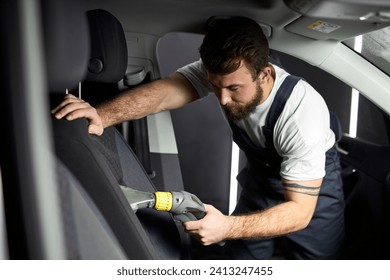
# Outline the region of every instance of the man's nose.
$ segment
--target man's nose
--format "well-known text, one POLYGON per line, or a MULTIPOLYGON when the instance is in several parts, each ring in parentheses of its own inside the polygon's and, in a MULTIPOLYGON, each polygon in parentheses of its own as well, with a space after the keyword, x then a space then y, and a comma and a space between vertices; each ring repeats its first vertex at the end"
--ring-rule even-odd
POLYGON ((224 105, 228 104, 231 100, 231 97, 228 91, 229 90, 223 89, 221 89, 219 93, 220 94, 217 94, 219 98, 220 104, 224 106, 224 105))

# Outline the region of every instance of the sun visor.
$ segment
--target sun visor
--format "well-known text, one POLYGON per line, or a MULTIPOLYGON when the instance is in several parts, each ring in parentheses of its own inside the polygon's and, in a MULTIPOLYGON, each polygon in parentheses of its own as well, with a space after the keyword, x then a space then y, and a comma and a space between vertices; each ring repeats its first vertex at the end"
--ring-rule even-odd
POLYGON ((287 31, 311 38, 321 40, 335 40, 339 41, 343 40, 383 28, 390 25, 390 1, 384 0, 374 0, 370 1, 356 0, 334 0, 330 1, 310 0, 284 0, 287 6, 303 16, 285 27, 287 31))

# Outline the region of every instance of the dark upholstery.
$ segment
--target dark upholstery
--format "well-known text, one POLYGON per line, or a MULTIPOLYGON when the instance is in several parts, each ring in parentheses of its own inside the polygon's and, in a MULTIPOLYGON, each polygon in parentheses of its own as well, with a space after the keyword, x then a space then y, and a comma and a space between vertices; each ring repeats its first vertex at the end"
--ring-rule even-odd
POLYGON ((87 75, 82 85, 82 98, 87 101, 93 106, 113 97, 119 93, 118 83, 124 76, 126 71, 128 56, 125 36, 121 23, 110 13, 101 9, 95 9, 87 12, 91 44, 87 75))
MULTIPOLYGON (((124 77, 126 71, 127 61, 127 49, 124 32, 122 27, 118 20, 110 13, 104 10, 97 9, 87 12, 91 35, 91 55, 88 73, 86 80, 84 81, 82 90, 84 99, 93 104, 99 103, 110 97, 119 93, 117 86, 117 82, 124 77), (93 69, 97 64, 99 73, 93 73, 93 69), (99 59, 102 63, 97 62, 99 59), (99 68, 101 64, 102 69, 99 68)), ((103 135, 99 137, 92 137, 93 142, 115 177, 117 184, 121 184, 135 189, 152 192, 157 191, 137 158, 122 136, 115 128, 112 127, 105 130, 103 135)), ((159 258, 166 259, 177 259, 182 258, 180 232, 182 229, 181 225, 176 225, 170 214, 149 209, 137 211, 138 217, 156 249, 159 258)))
MULTIPOLYGON (((64 213, 64 221, 69 251, 68 258, 118 258, 125 257, 131 259, 154 259, 158 258, 155 250, 138 218, 130 207, 119 187, 116 177, 106 159, 97 148, 92 136, 87 133, 87 120, 79 119, 74 121, 58 120, 52 117, 55 151, 61 162, 75 177, 81 185, 87 196, 91 198, 87 205, 73 204, 75 211, 88 211, 88 213, 71 212, 69 206, 77 196, 73 196, 62 189, 61 197, 64 213), (86 242, 85 238, 89 238, 88 242, 91 246, 85 244, 77 244, 77 240, 86 242), (96 232, 91 231, 91 224, 96 232), (106 249, 108 254, 103 253, 106 249), (87 207, 93 205, 97 207, 87 207)), ((57 93, 64 93, 66 89, 72 89, 85 78, 90 47, 87 23, 85 10, 79 6, 79 1, 57 1, 43 1, 43 15, 45 47, 49 89, 51 94, 52 108, 60 102, 64 96, 57 93)), ((60 177, 61 183, 68 182, 68 186, 73 186, 74 179, 63 173, 60 177)))
POLYGON ((105 259, 114 260, 127 258, 114 234, 104 218, 92 200, 79 183, 64 165, 58 160, 56 168, 61 200, 60 203, 63 220, 63 226, 67 252, 67 259, 86 259, 90 260, 105 259))
POLYGON ((90 33, 91 47, 91 52, 88 67, 87 81, 106 83, 115 83, 122 79, 127 67, 127 51, 125 35, 121 24, 112 14, 104 10, 96 9, 87 12, 90 33))
POLYGON ((83 119, 73 121, 57 120, 53 120, 54 139, 56 152, 61 160, 71 171, 80 182, 99 209, 107 221, 122 247, 124 251, 130 259, 157 259, 155 251, 147 235, 139 221, 129 205, 120 189, 116 178, 106 159, 97 148, 93 140, 94 136, 89 135, 87 131, 87 121, 83 119))
POLYGON ((73 90, 86 75, 88 58, 90 57, 89 52, 89 40, 87 20, 83 13, 82 1, 76 1, 77 3, 70 4, 69 1, 42 1, 44 38, 44 48, 46 60, 47 77, 50 93, 65 93, 66 89, 73 90))
MULTIPOLYGON (((54 140, 57 155, 81 183, 102 214, 129 259, 181 259, 181 241, 178 229, 170 214, 149 209, 140 210, 135 214, 122 193, 119 184, 145 191, 157 191, 132 151, 118 132, 114 127, 106 128, 103 135, 98 137, 89 135, 87 131, 87 120, 81 119, 73 121, 59 120, 53 119, 54 140)), ((101 10, 92 10, 87 13, 91 35, 91 44, 88 75, 82 85, 82 99, 91 98, 98 93, 91 89, 95 87, 105 90, 107 85, 114 86, 125 74, 127 62, 127 48, 123 30, 117 19, 108 12, 101 10)), ((52 107, 61 102, 63 97, 57 94, 51 97, 52 107)))

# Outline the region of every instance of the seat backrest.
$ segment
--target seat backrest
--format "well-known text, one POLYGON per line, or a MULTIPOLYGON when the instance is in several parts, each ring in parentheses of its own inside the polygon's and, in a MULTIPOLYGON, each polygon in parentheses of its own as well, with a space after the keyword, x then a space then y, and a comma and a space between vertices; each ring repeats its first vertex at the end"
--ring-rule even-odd
MULTIPOLYGON (((119 63, 110 63, 108 60, 127 62, 127 49, 125 37, 123 29, 121 25, 114 15, 104 10, 97 10, 87 11, 91 36, 91 57, 90 62, 94 60, 97 56, 105 58, 104 66, 100 74, 94 74, 89 70, 86 80, 83 84, 83 91, 90 99, 97 93, 91 90, 90 85, 95 83, 95 87, 103 88, 108 84, 116 84, 126 75, 126 66, 117 67, 119 63)), ((139 190, 153 192, 157 190, 150 179, 148 166, 145 153, 149 153, 148 135, 135 138, 136 142, 141 142, 134 146, 137 148, 137 155, 129 146, 122 135, 114 128, 108 128, 102 136, 94 139, 97 146, 102 154, 107 160, 119 183, 139 190), (147 147, 147 151, 140 149, 140 146, 147 147)), ((174 222, 168 213, 157 212, 149 209, 150 210, 138 210, 137 215, 144 227, 148 232, 152 242, 157 250, 160 257, 164 259, 169 259, 188 258, 190 245, 190 238, 184 231, 181 225, 174 222)), ((133 121, 134 131, 143 134, 147 128, 146 119, 133 121), (141 131, 140 126, 146 129, 141 131)), ((103 92, 102 96, 110 96, 103 92)), ((138 81, 142 82, 142 78, 138 81)), ((133 82, 132 86, 136 86, 133 82)))
MULTIPOLYGON (((128 53, 125 35, 122 25, 117 18, 106 10, 99 9, 95 9, 87 12, 90 35, 91 45, 87 76, 82 85, 82 98, 94 106, 95 106, 119 94, 122 89, 118 86, 118 82, 123 79, 123 85, 131 87, 141 83, 147 82, 149 76, 142 70, 127 72, 128 53)), ((141 163, 146 170, 148 174, 152 173, 151 167, 147 123, 146 118, 144 118, 123 123, 117 126, 120 131, 134 150, 141 163)))
MULTIPOLYGON (((82 184, 95 202, 126 252, 132 258, 143 259, 147 258, 178 259, 183 258, 183 240, 189 240, 187 236, 181 240, 182 227, 174 222, 170 214, 149 209, 138 210, 135 215, 118 185, 125 185, 143 191, 155 192, 156 189, 135 155, 122 136, 114 127, 106 128, 102 136, 92 136, 87 133, 87 120, 78 120, 70 122, 63 120, 53 120, 56 153, 82 184), (133 232, 131 239, 129 232, 133 232)), ((87 12, 91 33, 91 57, 90 62, 97 64, 96 60, 104 59, 99 69, 94 71, 99 73, 88 72, 84 85, 92 80, 94 84, 103 87, 107 84, 115 84, 125 75, 126 67, 118 67, 118 63, 110 63, 109 59, 116 61, 127 61, 126 43, 123 39, 124 35, 123 30, 114 16, 104 10, 93 10, 87 12), (115 34, 122 34, 117 41, 115 38, 115 34), (96 35, 100 36, 99 40, 93 39, 96 35), (119 48, 119 43, 126 44, 119 48), (110 55, 101 55, 103 52, 110 55)), ((92 91, 90 87, 82 87, 83 96, 93 97, 96 92, 92 91)), ((57 104, 61 100, 52 100, 57 104)))
POLYGON ((56 168, 60 194, 60 207, 62 215, 64 233, 67 251, 67 259, 99 260, 98 259, 114 260, 127 259, 127 257, 110 227, 94 203, 77 180, 63 164, 58 159, 56 168))
POLYGON ((80 182, 107 221, 127 255, 131 259, 153 259, 157 258, 156 252, 151 243, 139 220, 134 213, 120 190, 118 182, 109 165, 106 159, 97 148, 92 136, 87 133, 87 121, 83 119, 76 120, 71 122, 53 119, 54 142, 57 155, 80 182))
MULTIPOLYGON (((117 258, 125 257, 131 259, 154 259, 158 258, 155 250, 143 227, 118 188, 118 184, 111 170, 95 145, 86 128, 88 120, 82 119, 71 122, 53 119, 53 131, 56 154, 61 161, 71 172, 81 184, 83 191, 76 188, 75 192, 69 187, 70 195, 63 195, 64 203, 69 199, 76 199, 77 201, 67 201, 73 206, 71 216, 75 217, 71 223, 75 226, 73 233, 77 236, 80 241, 86 242, 86 238, 90 239, 86 247, 86 243, 68 247, 79 249, 83 254, 70 254, 82 258, 117 258), (80 204, 80 197, 90 197, 80 204), (87 221, 93 228, 85 226, 87 221), (102 240, 106 244, 100 244, 102 240), (102 253, 106 250, 107 254, 102 253)), ((64 93, 66 89, 73 89, 85 77, 89 55, 89 37, 85 10, 81 8, 73 1, 45 1, 43 9, 45 46, 49 88, 51 95, 51 100, 57 104, 64 97, 60 93, 64 93), (69 44, 69 42, 77 42, 77 44, 69 44)), ((71 183, 67 186, 75 186, 73 179, 63 174, 59 180, 71 183)), ((66 228, 72 229, 72 225, 66 228)))

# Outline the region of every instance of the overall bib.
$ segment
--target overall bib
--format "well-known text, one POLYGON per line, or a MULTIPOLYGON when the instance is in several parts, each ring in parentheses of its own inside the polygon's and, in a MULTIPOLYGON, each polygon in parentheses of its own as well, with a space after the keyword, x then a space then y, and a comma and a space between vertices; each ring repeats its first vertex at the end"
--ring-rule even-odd
MULTIPOLYGON (((225 246, 226 257, 230 259, 271 259, 277 247, 286 259, 336 259, 341 252, 344 236, 344 201, 340 171, 340 165, 336 147, 334 146, 326 152, 326 174, 323 180, 315 212, 309 225, 303 230, 277 238, 256 240, 229 240, 225 246)), ((283 189, 279 173, 282 159, 277 152, 273 143, 273 128, 293 88, 300 78, 290 75, 284 81, 276 94, 275 99, 270 109, 266 124, 263 128, 266 148, 255 146, 245 132, 232 122, 230 123, 233 134, 233 139, 245 154, 248 160, 245 167, 236 177, 242 188, 239 201, 232 215, 237 215, 259 211, 284 202, 283 189)))

